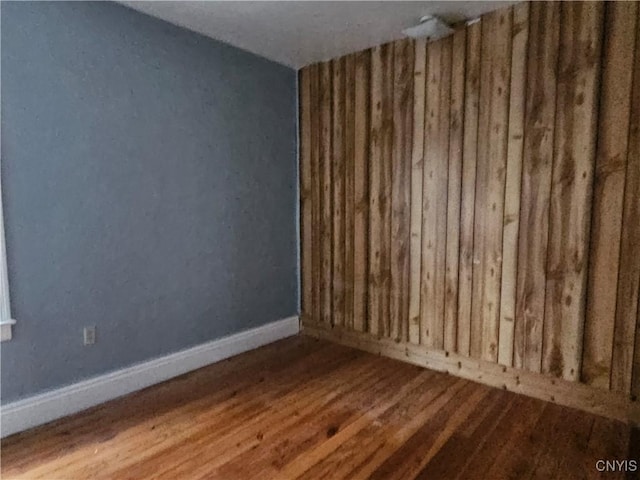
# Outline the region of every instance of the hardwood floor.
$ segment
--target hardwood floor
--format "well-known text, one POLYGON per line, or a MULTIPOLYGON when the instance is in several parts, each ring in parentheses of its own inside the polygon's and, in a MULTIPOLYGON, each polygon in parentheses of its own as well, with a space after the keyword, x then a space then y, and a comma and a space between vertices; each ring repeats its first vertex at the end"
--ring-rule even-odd
MULTIPOLYGON (((637 439, 630 442, 631 430, 624 424, 370 354, 299 335, 188 374, 56 422, 2 440, 2 479, 191 479, 312 478, 325 479, 354 478, 397 479, 600 478, 594 466, 597 459, 621 460, 637 454, 637 439)), ((624 478, 624 474, 608 474, 602 478, 624 478)))

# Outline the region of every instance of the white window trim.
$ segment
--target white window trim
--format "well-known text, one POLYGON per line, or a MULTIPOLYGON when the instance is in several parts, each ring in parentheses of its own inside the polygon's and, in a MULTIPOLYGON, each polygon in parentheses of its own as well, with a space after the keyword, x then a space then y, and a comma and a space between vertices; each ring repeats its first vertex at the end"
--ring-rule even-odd
POLYGON ((1 174, 0 175, 0 341, 10 340, 12 337, 12 327, 16 322, 12 319, 10 306, 8 277, 6 251, 2 199, 1 174))

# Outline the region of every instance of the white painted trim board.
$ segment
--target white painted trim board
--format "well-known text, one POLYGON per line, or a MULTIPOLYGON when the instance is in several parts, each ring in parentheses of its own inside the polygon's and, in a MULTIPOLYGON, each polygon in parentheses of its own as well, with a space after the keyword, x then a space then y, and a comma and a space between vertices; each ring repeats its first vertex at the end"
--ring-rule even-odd
POLYGON ((205 343, 197 346, 125 368, 67 386, 13 402, 0 407, 0 436, 4 437, 86 409, 113 399, 164 381, 202 367, 299 333, 299 316, 293 316, 281 320, 205 343))

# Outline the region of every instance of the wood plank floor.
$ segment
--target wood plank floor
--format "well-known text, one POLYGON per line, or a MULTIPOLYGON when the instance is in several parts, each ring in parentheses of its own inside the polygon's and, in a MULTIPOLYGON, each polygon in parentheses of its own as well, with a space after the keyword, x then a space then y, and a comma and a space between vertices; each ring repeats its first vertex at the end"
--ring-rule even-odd
MULTIPOLYGON (((2 478, 47 479, 250 479, 254 478, 311 479, 369 478, 394 479, 600 478, 594 466, 597 459, 624 459, 638 451, 629 428, 621 423, 544 402, 307 337, 293 337, 188 374, 56 422, 2 440, 2 478)), ((625 478, 609 473, 602 478, 625 478)))

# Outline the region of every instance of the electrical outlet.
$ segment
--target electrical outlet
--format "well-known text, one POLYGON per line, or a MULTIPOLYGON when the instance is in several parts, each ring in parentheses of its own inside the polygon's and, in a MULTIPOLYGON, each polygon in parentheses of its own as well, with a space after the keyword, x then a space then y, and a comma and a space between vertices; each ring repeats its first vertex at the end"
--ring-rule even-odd
POLYGON ((96 341, 96 327, 94 326, 93 326, 84 327, 83 333, 84 335, 84 345, 91 345, 95 343, 96 341))

